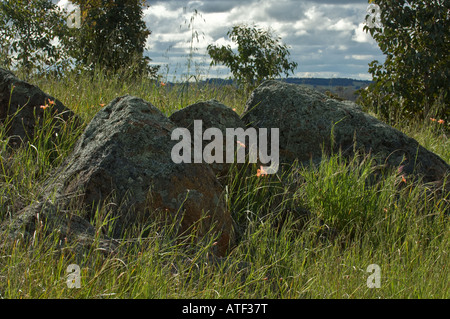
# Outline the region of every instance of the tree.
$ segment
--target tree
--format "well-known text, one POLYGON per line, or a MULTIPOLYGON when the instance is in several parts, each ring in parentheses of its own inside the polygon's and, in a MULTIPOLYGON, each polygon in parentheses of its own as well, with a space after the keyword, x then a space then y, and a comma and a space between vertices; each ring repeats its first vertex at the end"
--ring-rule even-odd
POLYGON ((66 41, 67 44, 70 49, 70 54, 74 57, 83 65, 91 69, 99 67, 115 72, 131 68, 140 73, 149 73, 152 75, 156 74, 157 68, 149 66, 150 59, 143 55, 147 37, 152 33, 147 28, 143 16, 143 6, 146 0, 73 0, 72 2, 79 5, 81 13, 81 28, 74 30, 74 36, 66 41))
POLYGON ((272 79, 279 76, 284 72, 288 76, 290 71, 293 73, 298 64, 288 60, 290 53, 286 45, 280 43, 281 38, 274 36, 272 31, 259 28, 255 25, 250 26, 246 25, 235 25, 227 34, 238 46, 237 53, 233 52, 230 45, 226 46, 218 47, 214 45, 208 45, 207 50, 209 55, 212 59, 211 65, 223 64, 230 68, 233 75, 240 85, 245 87, 250 90, 258 85, 265 79, 272 79))
POLYGON ((450 85, 449 81, 450 51, 450 27, 449 20, 450 4, 448 0, 373 0, 373 6, 379 13, 379 21, 375 23, 369 23, 363 28, 375 39, 386 58, 382 65, 377 60, 370 63, 369 71, 372 75, 374 83, 365 90, 360 90, 362 103, 368 106, 372 106, 385 120, 396 121, 395 114, 408 117, 420 116, 424 118, 431 115, 449 119, 450 115, 448 89, 450 85))
POLYGON ((65 17, 63 14, 51 0, 10 0, 0 2, 0 40, 2 48, 1 52, 2 64, 9 68, 13 67, 23 69, 26 74, 30 74, 34 70, 43 71, 52 68, 57 68, 58 64, 63 62, 65 57, 64 53, 55 39, 62 36, 67 30, 65 27, 65 17))

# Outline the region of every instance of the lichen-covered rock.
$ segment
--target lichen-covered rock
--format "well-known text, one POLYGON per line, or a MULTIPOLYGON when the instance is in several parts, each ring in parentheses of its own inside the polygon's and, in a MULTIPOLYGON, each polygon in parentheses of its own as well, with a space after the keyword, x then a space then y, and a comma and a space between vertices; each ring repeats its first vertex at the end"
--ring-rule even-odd
POLYGON ((441 180, 450 170, 450 166, 437 155, 420 146, 418 142, 399 131, 362 111, 356 104, 347 101, 343 102, 332 99, 321 93, 301 86, 275 81, 266 81, 253 92, 247 103, 243 118, 244 122, 255 127, 279 128, 280 163, 292 164, 296 159, 305 164, 309 164, 311 159, 315 162, 320 162, 323 149, 327 152, 341 150, 344 156, 352 156, 355 150, 362 150, 378 157, 379 162, 393 168, 401 166, 403 174, 423 177, 424 181, 428 182, 441 180))
MULTIPOLYGON (((179 127, 187 128, 193 137, 194 135, 194 120, 201 120, 203 131, 209 128, 217 128, 223 133, 223 145, 226 145, 226 128, 241 128, 245 129, 245 125, 237 113, 227 106, 215 100, 209 100, 193 104, 186 107, 173 113, 169 118, 173 122, 179 127)), ((228 173, 232 163, 226 163, 225 156, 225 148, 224 146, 223 163, 216 163, 216 162, 209 164, 215 173, 220 177, 224 176, 228 173)), ((202 149, 210 142, 208 141, 202 141, 202 149)), ((235 147, 239 147, 238 143, 235 147)))
MULTIPOLYGON (((112 236, 121 238, 132 226, 157 217, 167 221, 177 220, 178 234, 187 234, 194 225, 200 236, 213 225, 219 237, 215 252, 219 255, 225 254, 232 236, 232 227, 231 218, 222 196, 222 187, 209 167, 203 164, 175 164, 171 158, 171 150, 175 143, 171 138, 171 132, 176 126, 155 107, 142 99, 130 96, 124 96, 115 99, 98 113, 89 124, 75 146, 73 151, 59 168, 47 186, 46 193, 48 198, 55 198, 54 204, 61 212, 70 211, 71 204, 80 207, 87 214, 80 216, 86 220, 93 218, 96 210, 107 202, 110 218, 115 219, 112 236)), ((26 208, 23 213, 30 214, 30 208, 26 208)))
POLYGON ((57 134, 61 126, 70 118, 75 116, 73 112, 66 107, 57 99, 45 93, 37 87, 19 79, 11 72, 4 69, 0 68, 0 124, 6 125, 6 134, 9 138, 9 146, 19 146, 22 141, 26 141, 34 137, 36 123, 42 124, 42 120, 44 116, 44 112, 51 112, 53 122, 51 125, 53 134, 57 134))

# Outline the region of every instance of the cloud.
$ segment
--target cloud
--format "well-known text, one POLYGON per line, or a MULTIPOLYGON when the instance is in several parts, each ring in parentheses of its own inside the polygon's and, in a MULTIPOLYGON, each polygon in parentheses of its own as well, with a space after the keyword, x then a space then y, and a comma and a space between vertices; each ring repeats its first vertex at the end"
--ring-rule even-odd
POLYGON ((205 13, 224 13, 228 12, 242 3, 242 1, 240 0, 230 0, 226 1, 222 0, 211 0, 209 1, 204 1, 199 3, 197 9, 205 13))
POLYGON ((360 23, 356 29, 355 27, 354 33, 352 37, 352 40, 356 42, 362 43, 366 43, 375 44, 375 42, 369 34, 363 30, 365 24, 364 23, 360 23))
MULTIPOLYGON (((205 72, 218 72, 223 76, 227 76, 229 71, 223 65, 209 69, 210 60, 206 52, 207 44, 229 45, 236 50, 236 46, 226 35, 233 25, 246 23, 251 24, 256 23, 259 27, 270 28, 290 47, 291 59, 299 64, 294 76, 353 77, 366 79, 370 77, 367 71, 369 62, 375 59, 383 62, 384 58, 375 41, 363 30, 368 0, 226 0, 152 0, 147 2, 149 8, 144 10, 144 19, 148 28, 152 33, 147 41, 147 54, 155 63, 164 65, 168 74, 179 76, 186 72, 186 62, 189 56, 199 64, 203 63, 205 72)), ((59 0, 59 6, 68 7, 68 0, 59 0)))
POLYGON ((355 29, 355 26, 353 22, 348 18, 344 18, 337 21, 337 22, 328 27, 328 30, 343 31, 351 31, 355 29))
POLYGON ((349 56, 345 56, 345 59, 364 60, 372 59, 375 57, 372 55, 351 55, 349 56))
POLYGON ((305 17, 305 12, 306 7, 305 2, 298 1, 284 0, 279 0, 277 1, 270 2, 268 7, 266 7, 264 11, 268 18, 275 21, 291 22, 295 22, 305 17))
POLYGON ((320 4, 327 4, 338 5, 357 4, 365 4, 367 7, 367 0, 307 0, 308 2, 320 4))
POLYGON ((71 2, 68 0, 61 0, 56 4, 62 9, 64 9, 70 12, 75 9, 76 6, 71 2))

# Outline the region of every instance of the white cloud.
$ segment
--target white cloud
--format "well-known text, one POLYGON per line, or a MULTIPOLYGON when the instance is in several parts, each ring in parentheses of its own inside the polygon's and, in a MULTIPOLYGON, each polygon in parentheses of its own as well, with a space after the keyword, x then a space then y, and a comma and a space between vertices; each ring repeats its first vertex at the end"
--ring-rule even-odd
POLYGON ((321 30, 326 29, 329 24, 331 23, 331 19, 326 16, 325 13, 315 6, 311 6, 305 13, 306 18, 298 21, 294 24, 294 28, 307 31, 315 29, 316 30, 321 30))
POLYGON ((298 72, 293 76, 297 77, 312 78, 335 78, 340 77, 339 73, 335 72, 298 72))
POLYGON ((369 60, 374 59, 374 55, 348 55, 344 57, 346 58, 344 59, 364 60, 369 60))
POLYGON ((357 26, 354 30, 354 34, 352 38, 353 41, 361 43, 367 43, 374 44, 375 42, 373 38, 371 37, 369 33, 366 33, 363 29, 365 25, 364 21, 363 23, 359 23, 358 28, 357 26))
POLYGON ((355 25, 347 18, 343 18, 345 19, 341 19, 327 28, 328 30, 343 31, 350 31, 355 29, 355 25))
POLYGON ((214 45, 219 46, 230 46, 232 50, 233 49, 237 49, 237 44, 233 42, 229 39, 224 39, 226 38, 222 37, 213 42, 214 45))
POLYGON ((78 6, 74 5, 71 1, 67 0, 60 0, 57 4, 61 9, 65 9, 66 10, 69 12, 73 11, 78 6))
MULTIPOLYGON (((229 45, 236 50, 236 46, 226 35, 233 25, 244 23, 256 23, 259 27, 271 27, 290 48, 291 59, 299 64, 295 77, 313 73, 314 77, 351 76, 367 78, 368 63, 373 59, 384 60, 380 51, 372 37, 362 30, 367 4, 366 0, 317 1, 279 0, 235 0, 227 1, 211 0, 183 1, 179 0, 163 1, 153 0, 149 9, 145 10, 145 21, 152 32, 148 41, 150 48, 148 54, 155 62, 168 63, 172 69, 179 66, 189 53, 192 34, 188 27, 194 9, 198 9, 198 14, 194 20, 194 29, 199 33, 199 41, 194 40, 193 46, 197 49, 196 54, 206 56, 205 60, 209 62, 206 52, 207 44, 229 45)), ((226 68, 220 67, 221 72, 226 72, 226 68)))
POLYGON ((165 19, 175 19, 179 18, 182 14, 184 9, 180 7, 176 10, 169 10, 165 5, 161 4, 155 4, 157 5, 152 5, 148 8, 143 11, 144 15, 158 19, 164 18, 165 19))

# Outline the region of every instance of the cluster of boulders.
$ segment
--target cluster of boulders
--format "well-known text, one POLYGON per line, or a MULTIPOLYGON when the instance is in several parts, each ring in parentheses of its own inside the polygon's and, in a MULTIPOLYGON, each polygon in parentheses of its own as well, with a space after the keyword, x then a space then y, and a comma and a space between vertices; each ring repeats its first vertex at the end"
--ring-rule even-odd
MULTIPOLYGON (((224 199, 224 187, 217 178, 227 174, 231 163, 174 163, 171 152, 177 141, 172 139, 174 129, 182 127, 192 131, 194 120, 202 120, 203 130, 214 127, 225 132, 226 128, 278 128, 280 163, 290 165, 296 160, 307 164, 320 161, 323 150, 332 152, 340 149, 344 155, 350 156, 359 149, 377 155, 387 166, 396 167, 402 164, 404 173, 422 177, 427 181, 441 180, 450 170, 449 165, 436 155, 420 146, 418 142, 360 110, 355 103, 335 100, 313 90, 276 81, 266 81, 253 92, 241 118, 232 108, 213 100, 196 103, 174 113, 168 118, 157 107, 139 98, 127 95, 115 99, 99 111, 85 129, 68 158, 55 171, 44 187, 43 196, 38 202, 16 213, 12 219, 4 222, 12 234, 31 235, 39 223, 46 220, 49 230, 58 229, 64 237, 88 241, 95 235, 95 228, 90 222, 100 209, 107 209, 113 222, 113 230, 108 234, 113 238, 122 238, 130 227, 155 219, 175 221, 178 234, 186 234, 194 230, 201 236, 213 226, 218 241, 214 246, 216 255, 224 255, 233 243, 232 217, 224 199)), ((55 111, 66 116, 76 116, 55 98, 47 95, 34 86, 19 80, 12 73, 0 69, 0 121, 8 118, 7 137, 15 138, 14 143, 23 142, 29 137, 40 114, 40 106, 48 100, 55 101, 55 111)), ((108 244, 110 238, 104 235, 103 240, 108 244)))

